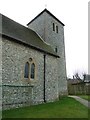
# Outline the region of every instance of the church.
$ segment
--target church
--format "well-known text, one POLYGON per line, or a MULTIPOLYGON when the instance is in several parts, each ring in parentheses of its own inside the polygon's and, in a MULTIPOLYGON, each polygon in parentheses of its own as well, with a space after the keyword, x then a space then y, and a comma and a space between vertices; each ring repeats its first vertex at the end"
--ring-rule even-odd
POLYGON ((24 26, 5 16, 1 14, 0 15, 0 56, 1 60, 0 69, 0 75, 2 80, 0 83, 2 87, 2 108, 3 110, 8 109, 26 106, 34 105, 43 103, 52 102, 58 100, 62 96, 68 95, 67 90, 66 69, 65 51, 64 36, 64 26, 66 26, 49 11, 45 9, 39 14, 25 26, 24 26))

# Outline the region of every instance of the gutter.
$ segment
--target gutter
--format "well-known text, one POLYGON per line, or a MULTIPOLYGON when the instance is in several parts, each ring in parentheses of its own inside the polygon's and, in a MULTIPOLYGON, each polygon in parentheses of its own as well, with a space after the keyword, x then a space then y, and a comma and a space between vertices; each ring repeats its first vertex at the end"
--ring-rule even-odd
POLYGON ((43 95, 44 99, 43 97, 45 103, 46 101, 45 95, 46 93, 45 88, 45 84, 46 76, 45 78, 46 66, 46 55, 44 53, 44 82, 43 86, 44 84, 43 89, 44 87, 43 91, 43 95))

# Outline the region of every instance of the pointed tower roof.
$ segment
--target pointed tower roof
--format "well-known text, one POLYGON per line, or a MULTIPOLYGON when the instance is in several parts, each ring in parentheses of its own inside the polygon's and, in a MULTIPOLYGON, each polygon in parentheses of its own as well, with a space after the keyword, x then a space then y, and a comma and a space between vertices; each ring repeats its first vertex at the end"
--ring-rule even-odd
POLYGON ((61 24, 64 26, 66 26, 57 18, 49 11, 45 8, 44 10, 33 19, 26 25, 28 25, 34 21, 36 19, 42 14, 45 12, 46 12, 59 22, 61 24))

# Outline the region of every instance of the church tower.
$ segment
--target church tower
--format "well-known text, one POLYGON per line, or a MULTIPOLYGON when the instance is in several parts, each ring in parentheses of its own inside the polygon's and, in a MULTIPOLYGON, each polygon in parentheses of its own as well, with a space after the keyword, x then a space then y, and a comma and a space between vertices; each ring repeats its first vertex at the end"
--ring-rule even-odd
POLYGON ((58 75, 57 80, 58 78, 58 94, 61 95, 67 95, 67 87, 66 72, 66 68, 65 53, 64 35, 64 24, 59 20, 51 13, 46 9, 45 9, 31 21, 27 24, 29 28, 33 30, 40 35, 42 39, 46 42, 51 45, 54 50, 60 58, 57 58, 58 65, 56 69, 57 69, 58 75))

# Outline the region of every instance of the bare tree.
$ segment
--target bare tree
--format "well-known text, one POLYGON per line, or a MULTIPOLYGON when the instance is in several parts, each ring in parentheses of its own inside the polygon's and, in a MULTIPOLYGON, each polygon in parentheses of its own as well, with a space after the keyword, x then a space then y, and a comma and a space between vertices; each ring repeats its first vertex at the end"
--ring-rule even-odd
POLYGON ((80 74, 77 72, 74 74, 74 78, 78 80, 81 80, 80 74))
POLYGON ((86 76, 86 72, 82 72, 81 75, 79 72, 75 72, 75 74, 73 76, 74 79, 80 80, 84 81, 86 76))

